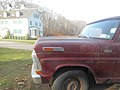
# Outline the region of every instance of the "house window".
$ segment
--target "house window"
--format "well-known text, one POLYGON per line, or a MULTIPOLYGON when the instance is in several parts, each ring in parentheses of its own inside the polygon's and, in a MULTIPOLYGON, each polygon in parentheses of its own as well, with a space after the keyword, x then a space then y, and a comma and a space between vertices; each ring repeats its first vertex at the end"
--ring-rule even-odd
POLYGON ((38 22, 35 22, 35 26, 38 26, 38 22))
POLYGON ((13 21, 14 24, 22 24, 22 21, 13 21))
POLYGON ((39 31, 39 36, 40 34, 40 29, 39 31))
POLYGON ((40 18, 39 17, 36 13, 36 18, 40 18))
POLYGON ((8 21, 5 21, 5 24, 8 24, 8 21))
POLYGON ((4 25, 4 21, 0 21, 0 25, 4 25))
POLYGON ((30 29, 30 37, 32 32, 30 29))
POLYGON ((18 21, 18 24, 22 24, 22 21, 18 21))
POLYGON ((4 21, 2 21, 1 24, 4 25, 4 21))
POLYGON ((37 14, 33 14, 34 19, 35 18, 39 18, 39 15, 37 14))
POLYGON ((12 22, 15 24, 17 24, 17 22, 15 21, 12 22))
POLYGON ((37 30, 35 30, 35 37, 37 34, 37 30))
POLYGON ((39 26, 41 26, 41 23, 39 23, 39 26))
POLYGON ((30 21, 30 25, 32 25, 32 21, 30 21))
POLYGON ((22 30, 20 29, 15 29, 14 32, 14 34, 22 34, 22 30))

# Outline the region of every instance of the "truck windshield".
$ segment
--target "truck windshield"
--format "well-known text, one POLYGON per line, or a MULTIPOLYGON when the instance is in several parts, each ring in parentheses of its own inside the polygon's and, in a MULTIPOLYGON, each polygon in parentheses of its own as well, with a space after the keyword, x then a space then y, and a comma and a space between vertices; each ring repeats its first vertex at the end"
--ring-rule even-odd
POLYGON ((89 24, 85 27, 79 36, 79 37, 88 38, 97 38, 108 39, 112 39, 119 25, 120 20, 119 22, 119 20, 104 20, 106 21, 102 21, 89 24))

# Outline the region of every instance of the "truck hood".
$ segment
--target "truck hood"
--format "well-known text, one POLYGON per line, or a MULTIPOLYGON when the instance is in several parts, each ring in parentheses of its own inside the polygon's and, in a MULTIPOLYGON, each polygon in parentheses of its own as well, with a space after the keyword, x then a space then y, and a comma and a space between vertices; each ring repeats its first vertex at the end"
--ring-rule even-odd
MULTIPOLYGON (((38 44, 42 42, 46 42, 49 43, 52 42, 50 41, 58 43, 61 42, 65 42, 63 43, 67 42, 71 42, 69 43, 74 42, 82 42, 91 41, 95 41, 92 39, 84 38, 74 37, 76 36, 72 37, 47 37, 37 38, 39 39, 35 42, 38 44)), ((96 41, 97 41, 97 40, 96 39, 96 41)))
MULTIPOLYGON (((43 51, 43 47, 60 47, 64 48, 64 53, 97 53, 98 51, 98 44, 97 40, 93 39, 84 38, 72 37, 46 37, 42 38, 39 38, 34 45, 34 50, 35 48, 36 53, 41 53, 39 52, 46 53, 48 53, 43 51)), ((61 53, 63 53, 62 51, 61 53)))

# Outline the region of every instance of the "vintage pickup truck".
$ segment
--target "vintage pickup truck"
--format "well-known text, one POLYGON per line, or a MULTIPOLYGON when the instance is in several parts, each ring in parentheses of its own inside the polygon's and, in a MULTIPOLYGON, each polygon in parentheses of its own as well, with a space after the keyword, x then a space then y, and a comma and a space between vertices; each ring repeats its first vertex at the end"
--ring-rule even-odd
POLYGON ((78 37, 61 38, 55 37, 57 38, 51 37, 53 38, 47 37, 49 38, 39 38, 34 45, 34 49, 32 53, 32 55, 33 63, 31 73, 33 80, 36 84, 45 83, 49 84, 52 88, 52 90, 88 90, 89 87, 91 83, 108 83, 119 82, 120 80, 120 18, 119 16, 117 17, 113 17, 97 21, 91 23, 86 25, 86 26, 78 37))

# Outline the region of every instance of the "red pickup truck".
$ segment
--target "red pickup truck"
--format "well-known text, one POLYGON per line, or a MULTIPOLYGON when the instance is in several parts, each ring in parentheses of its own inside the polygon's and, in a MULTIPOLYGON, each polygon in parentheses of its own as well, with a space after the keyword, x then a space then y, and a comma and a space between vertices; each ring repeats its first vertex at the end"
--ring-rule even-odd
POLYGON ((51 37, 45 38, 39 38, 34 45, 34 49, 32 53, 32 55, 33 63, 31 72, 33 80, 36 84, 45 83, 50 84, 52 88, 52 90, 88 90, 89 87, 91 83, 108 83, 119 82, 120 80, 120 17, 112 17, 87 24, 86 26, 78 37, 56 38, 49 38, 51 37))

